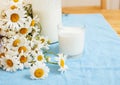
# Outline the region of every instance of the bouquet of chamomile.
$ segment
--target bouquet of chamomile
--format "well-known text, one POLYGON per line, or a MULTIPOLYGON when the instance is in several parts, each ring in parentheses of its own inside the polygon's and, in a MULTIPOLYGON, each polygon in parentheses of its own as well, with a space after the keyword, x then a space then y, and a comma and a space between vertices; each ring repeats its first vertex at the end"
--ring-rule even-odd
POLYGON ((0 68, 6 71, 12 72, 16 72, 16 71, 25 69, 26 68, 30 69, 31 78, 34 79, 43 79, 47 77, 50 71, 49 67, 45 64, 47 63, 51 63, 56 64, 60 67, 59 71, 63 72, 67 69, 67 65, 66 67, 65 62, 66 56, 62 54, 57 54, 55 63, 52 62, 50 58, 51 57, 46 56, 44 52, 44 51, 48 52, 47 51, 49 48, 49 40, 48 38, 41 35, 41 28, 42 28, 40 24, 39 19, 37 16, 33 17, 31 9, 32 9, 31 4, 26 4, 29 2, 26 0, 9 0, 9 3, 8 8, 2 11, 1 15, 0 24, 0 68))

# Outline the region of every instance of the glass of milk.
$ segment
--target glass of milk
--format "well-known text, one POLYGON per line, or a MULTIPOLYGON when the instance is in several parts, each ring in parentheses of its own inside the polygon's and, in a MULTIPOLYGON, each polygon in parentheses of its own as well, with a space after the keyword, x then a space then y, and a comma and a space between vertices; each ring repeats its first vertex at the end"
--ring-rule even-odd
POLYGON ((63 26, 59 27, 58 31, 59 43, 59 48, 60 52, 65 54, 69 56, 75 56, 81 54, 82 54, 84 47, 85 32, 85 27, 61 27, 63 26))

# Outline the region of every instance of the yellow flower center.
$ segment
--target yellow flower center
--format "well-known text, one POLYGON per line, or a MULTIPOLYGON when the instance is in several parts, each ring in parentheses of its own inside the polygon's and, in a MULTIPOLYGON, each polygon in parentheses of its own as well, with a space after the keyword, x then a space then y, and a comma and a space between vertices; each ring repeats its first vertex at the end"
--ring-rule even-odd
POLYGON ((44 70, 40 68, 39 68, 35 70, 34 75, 36 78, 41 78, 44 74, 44 70))
POLYGON ((19 21, 19 17, 20 18, 18 14, 14 13, 13 13, 10 18, 12 22, 16 22, 19 21))
POLYGON ((26 34, 28 32, 27 28, 21 28, 20 31, 21 34, 26 34))
POLYGON ((20 62, 23 63, 27 62, 27 56, 26 58, 23 54, 20 58, 20 62))
POLYGON ((5 53, 0 53, 0 58, 5 57, 5 53))
POLYGON ((18 2, 20 1, 18 0, 13 0, 13 2, 17 3, 18 2))
POLYGON ((13 63, 12 60, 8 59, 7 58, 6 63, 9 67, 13 67, 13 63))
POLYGON ((35 20, 32 20, 30 26, 35 26, 35 20))
POLYGON ((17 8, 15 5, 13 5, 9 8, 13 10, 17 8))
POLYGON ((20 48, 19 46, 18 52, 21 53, 22 51, 25 52, 27 51, 27 48, 25 46, 21 46, 20 48))
POLYGON ((20 41, 21 40, 17 39, 13 41, 13 46, 16 47, 20 44, 20 41))
POLYGON ((62 58, 60 61, 60 67, 64 67, 65 63, 65 62, 62 58))
POLYGON ((45 41, 46 40, 42 38, 41 40, 40 38, 41 43, 44 43, 45 41))
POLYGON ((38 61, 42 61, 43 60, 43 56, 41 55, 40 54, 37 58, 38 61))

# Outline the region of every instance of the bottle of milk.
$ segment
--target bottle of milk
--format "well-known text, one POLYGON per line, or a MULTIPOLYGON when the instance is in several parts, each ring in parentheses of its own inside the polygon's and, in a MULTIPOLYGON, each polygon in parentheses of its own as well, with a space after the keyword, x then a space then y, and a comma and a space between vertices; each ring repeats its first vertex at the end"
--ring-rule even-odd
POLYGON ((48 37, 52 43, 58 41, 57 26, 62 23, 61 16, 62 18, 61 7, 61 0, 32 0, 32 4, 33 12, 34 15, 38 14, 40 19, 40 21, 42 28, 42 33, 44 36, 48 36, 48 37))

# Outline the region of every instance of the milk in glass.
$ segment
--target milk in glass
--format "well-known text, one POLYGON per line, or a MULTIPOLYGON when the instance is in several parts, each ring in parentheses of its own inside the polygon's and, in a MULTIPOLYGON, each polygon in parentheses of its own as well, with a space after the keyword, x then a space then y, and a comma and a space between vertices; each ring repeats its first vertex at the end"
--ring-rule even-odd
POLYGON ((62 17, 61 10, 61 0, 32 0, 32 6, 34 15, 37 15, 38 13, 40 20, 40 21, 42 28, 42 33, 44 36, 48 36, 48 38, 52 41, 50 42, 54 42, 58 41, 58 36, 56 35, 58 35, 57 31, 57 27, 60 23, 61 25, 61 15, 62 17))

